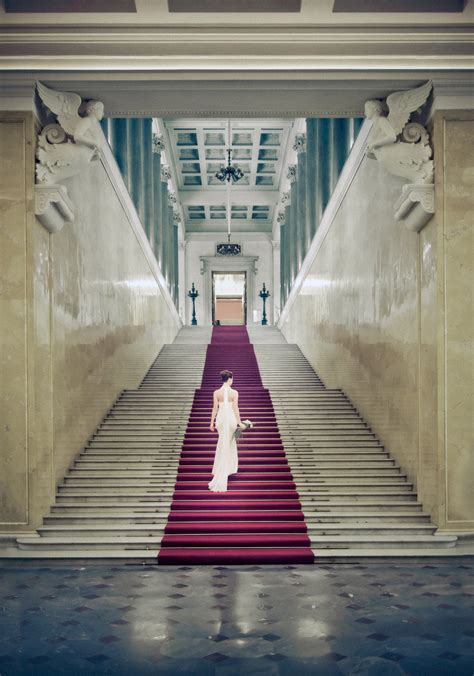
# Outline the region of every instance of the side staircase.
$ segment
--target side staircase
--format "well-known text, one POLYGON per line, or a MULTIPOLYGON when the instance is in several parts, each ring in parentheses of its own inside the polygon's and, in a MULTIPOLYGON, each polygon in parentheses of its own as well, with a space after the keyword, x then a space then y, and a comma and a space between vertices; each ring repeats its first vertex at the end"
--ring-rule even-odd
POLYGON ((326 388, 297 345, 287 343, 279 330, 274 327, 256 327, 250 332, 263 383, 270 391, 282 439, 299 495, 316 560, 322 556, 395 554, 418 555, 440 553, 456 544, 457 536, 436 534, 436 528, 418 500, 413 486, 402 469, 390 455, 341 389, 326 388))
POLYGON ((211 333, 210 328, 198 330, 186 327, 181 330, 174 342, 163 347, 138 389, 123 391, 57 488, 56 501, 35 535, 18 537, 19 555, 69 557, 147 559, 154 562, 168 516, 175 483, 180 452, 196 387, 200 384, 207 346, 211 333))

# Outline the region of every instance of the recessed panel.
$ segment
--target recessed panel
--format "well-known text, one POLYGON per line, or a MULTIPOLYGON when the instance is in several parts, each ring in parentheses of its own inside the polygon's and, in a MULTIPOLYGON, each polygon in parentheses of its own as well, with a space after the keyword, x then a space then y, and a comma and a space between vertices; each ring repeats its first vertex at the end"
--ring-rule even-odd
POLYGON ((184 185, 187 186, 198 186, 202 185, 201 175, 193 176, 185 175, 183 178, 184 185))
POLYGON ((232 134, 232 146, 252 146, 253 142, 252 132, 243 132, 239 131, 232 134))
POLYGON ((275 167, 273 163, 266 162, 264 163, 261 162, 257 164, 257 172, 260 173, 264 173, 268 174, 271 173, 275 173, 275 167))
POLYGON ((225 153, 224 149, 216 148, 206 148, 205 152, 205 156, 207 160, 225 160, 225 153))
POLYGON ((252 157, 252 149, 250 148, 236 148, 232 150, 232 158, 235 160, 250 160, 252 157))
POLYGON ((297 13, 301 11, 301 0, 168 0, 169 13, 200 13, 204 12, 221 13, 251 13, 255 12, 262 13, 297 13))
POLYGON ((84 13, 137 13, 135 0, 5 0, 5 11, 9 13, 84 13))
POLYGON ((256 185, 265 186, 272 186, 273 184, 273 178, 274 177, 270 176, 257 175, 256 178, 256 185))
POLYGON ((220 145, 225 146, 225 136, 223 132, 218 131, 212 132, 214 131, 206 131, 204 134, 204 141, 205 145, 220 145))
POLYGON ((372 12, 393 13, 403 12, 407 13, 462 12, 467 4, 466 0, 334 0, 333 12, 360 13, 372 12))
POLYGON ((280 132, 262 132, 260 139, 260 145, 263 146, 280 145, 280 132))
POLYGON ((269 148, 260 148, 258 155, 258 159, 262 161, 265 160, 269 161, 271 160, 275 160, 275 162, 278 158, 278 151, 277 149, 269 148))
POLYGON ((183 162, 181 165, 181 170, 183 174, 199 174, 200 172, 200 166, 199 162, 195 163, 187 162, 183 162))
POLYGON ((180 148, 179 151, 179 159, 182 160, 198 160, 199 158, 199 150, 196 148, 180 148))
POLYGON ((177 131, 177 145, 180 146, 186 145, 193 146, 197 145, 197 136, 195 132, 187 131, 177 131))

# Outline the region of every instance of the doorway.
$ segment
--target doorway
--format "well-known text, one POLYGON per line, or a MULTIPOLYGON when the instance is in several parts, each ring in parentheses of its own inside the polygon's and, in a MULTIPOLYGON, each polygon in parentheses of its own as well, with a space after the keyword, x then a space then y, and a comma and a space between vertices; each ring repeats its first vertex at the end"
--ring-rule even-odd
POLYGON ((246 324, 247 320, 247 287, 246 272, 212 272, 212 323, 218 322, 222 325, 237 325, 246 324))

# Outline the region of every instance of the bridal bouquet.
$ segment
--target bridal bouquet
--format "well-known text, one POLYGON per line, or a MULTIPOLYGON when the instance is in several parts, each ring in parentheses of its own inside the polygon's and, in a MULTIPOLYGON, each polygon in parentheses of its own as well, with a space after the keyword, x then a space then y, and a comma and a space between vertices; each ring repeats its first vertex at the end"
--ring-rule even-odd
POLYGON ((246 419, 241 422, 245 425, 245 429, 242 428, 238 426, 234 432, 234 435, 233 435, 236 440, 240 437, 244 430, 253 428, 253 424, 250 420, 246 419))

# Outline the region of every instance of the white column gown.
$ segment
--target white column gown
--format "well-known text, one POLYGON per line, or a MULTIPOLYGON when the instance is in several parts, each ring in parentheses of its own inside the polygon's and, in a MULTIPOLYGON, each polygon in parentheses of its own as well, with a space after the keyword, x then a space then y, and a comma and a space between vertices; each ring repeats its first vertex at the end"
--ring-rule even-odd
POLYGON ((212 472, 213 478, 208 485, 209 489, 214 492, 227 492, 228 476, 237 472, 238 468, 238 457, 236 440, 233 435, 237 425, 237 419, 232 404, 228 397, 229 386, 224 384, 224 392, 223 401, 219 403, 218 412, 215 421, 216 427, 219 435, 212 472))

